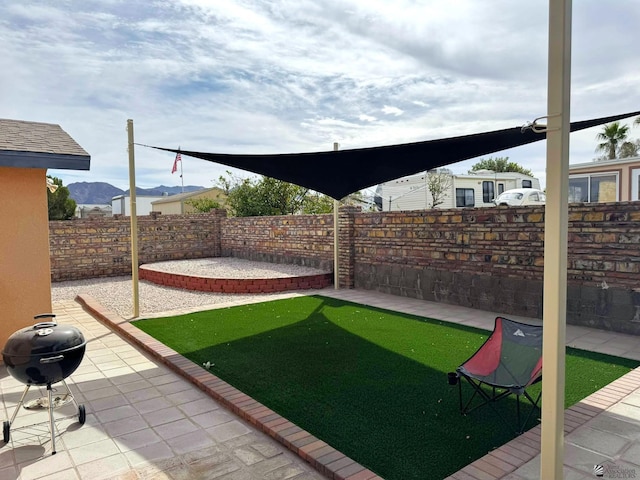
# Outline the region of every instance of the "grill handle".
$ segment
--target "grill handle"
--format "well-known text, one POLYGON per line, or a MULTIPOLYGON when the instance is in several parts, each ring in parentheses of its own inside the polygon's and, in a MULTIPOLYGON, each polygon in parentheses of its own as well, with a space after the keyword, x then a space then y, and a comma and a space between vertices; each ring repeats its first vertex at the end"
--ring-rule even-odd
POLYGON ((55 363, 63 360, 64 359, 64 355, 58 355, 56 356, 43 358, 39 359, 41 364, 46 364, 55 363))
POLYGON ((53 322, 41 322, 36 324, 31 327, 35 330, 45 328, 49 328, 57 326, 57 323, 53 322))
POLYGON ((45 318, 50 318, 51 320, 47 322, 42 322, 38 323, 33 326, 34 329, 43 328, 49 328, 55 326, 57 326, 57 321, 55 320, 56 314, 50 313, 43 313, 34 316, 34 319, 37 320, 45 318))

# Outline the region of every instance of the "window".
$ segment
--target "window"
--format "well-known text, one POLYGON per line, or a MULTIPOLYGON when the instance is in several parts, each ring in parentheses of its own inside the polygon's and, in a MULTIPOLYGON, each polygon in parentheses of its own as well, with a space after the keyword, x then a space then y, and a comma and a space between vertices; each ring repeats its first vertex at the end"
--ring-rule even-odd
POLYGON ((588 189, 588 177, 580 177, 576 178, 569 178, 569 203, 584 202, 589 202, 588 189))
POLYGON ((474 189, 470 188, 456 188, 456 207, 471 207, 475 206, 475 194, 474 189))
POLYGON ((590 202, 612 202, 617 201, 617 175, 607 175, 605 176, 592 176, 591 179, 590 191, 591 189, 590 198, 590 202))
POLYGON ((532 188, 532 181, 530 180, 522 180, 522 188, 532 188))
POLYGON ((597 174, 577 176, 570 176, 569 183, 569 202, 580 202, 584 203, 593 202, 613 202, 618 200, 618 173, 610 174, 597 174))
POLYGON ((485 203, 489 203, 493 201, 495 197, 494 183, 491 181, 483 181, 482 185, 483 189, 483 202, 485 203))
POLYGON ((498 183, 498 195, 502 194, 505 190, 505 184, 503 183, 498 183))
POLYGON ((632 183, 631 200, 635 201, 640 200, 640 169, 635 168, 631 170, 632 183))

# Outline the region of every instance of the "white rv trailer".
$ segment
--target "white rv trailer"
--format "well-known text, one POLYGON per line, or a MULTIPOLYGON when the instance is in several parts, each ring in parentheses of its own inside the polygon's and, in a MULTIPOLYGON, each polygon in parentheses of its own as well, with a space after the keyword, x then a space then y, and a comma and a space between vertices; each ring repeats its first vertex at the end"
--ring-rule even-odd
MULTIPOLYGON (((471 207, 493 206, 495 197, 504 191, 516 188, 540 188, 539 180, 530 176, 515 172, 495 172, 488 170, 482 170, 469 174, 451 174, 450 186, 442 197, 443 202, 435 208, 441 209, 471 207)), ((421 173, 396 179, 378 185, 376 192, 378 206, 384 211, 416 210, 433 208, 433 197, 428 187, 427 177, 428 172, 421 173)))

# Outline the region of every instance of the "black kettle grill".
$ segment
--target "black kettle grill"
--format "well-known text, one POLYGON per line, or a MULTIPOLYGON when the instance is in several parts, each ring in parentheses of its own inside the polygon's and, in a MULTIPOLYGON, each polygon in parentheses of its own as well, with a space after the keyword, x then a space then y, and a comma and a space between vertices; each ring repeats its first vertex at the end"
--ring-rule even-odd
MULTIPOLYGON (((54 430, 54 418, 53 414, 54 402, 51 384, 62 382, 67 392, 63 397, 73 402, 77 410, 80 424, 84 424, 86 419, 86 413, 84 405, 78 405, 71 393, 65 379, 77 369, 83 358, 86 347, 86 342, 82 333, 76 327, 65 325, 59 325, 54 320, 37 323, 31 327, 25 328, 14 333, 8 339, 2 352, 3 360, 10 375, 22 383, 27 385, 10 421, 3 422, 3 439, 6 444, 10 439, 10 430, 31 386, 46 386, 48 394, 45 402, 41 400, 39 404, 46 404, 49 414, 49 424, 52 446, 52 454, 56 454, 54 430)), ((37 320, 45 318, 55 318, 55 314, 41 314, 33 318, 37 320)))

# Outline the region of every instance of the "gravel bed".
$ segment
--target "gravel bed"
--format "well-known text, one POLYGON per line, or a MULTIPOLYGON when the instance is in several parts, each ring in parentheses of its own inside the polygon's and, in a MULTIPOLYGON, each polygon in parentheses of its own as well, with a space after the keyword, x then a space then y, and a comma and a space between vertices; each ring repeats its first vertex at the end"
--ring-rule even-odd
POLYGON ((158 262, 142 265, 147 269, 164 272, 212 278, 247 279, 278 278, 320 274, 329 272, 310 267, 286 264, 276 264, 252 261, 231 257, 220 257, 216 258, 207 258, 182 261, 172 261, 158 262))
MULTIPOLYGON (((292 293, 256 294, 229 294, 191 291, 161 286, 145 281, 139 281, 139 304, 141 317, 153 316, 161 312, 169 312, 177 310, 195 310, 218 306, 223 304, 246 303, 269 300, 282 297, 292 293)), ((294 276, 327 273, 323 271, 295 265, 271 264, 263 262, 239 261, 233 258, 217 258, 219 259, 187 260, 171 262, 159 262, 172 273, 180 273, 203 276, 203 269, 216 278, 279 278, 285 276, 294 276), (241 267, 242 277, 238 277, 241 267)), ((52 283, 52 301, 56 302, 73 300, 78 294, 87 294, 94 298, 106 308, 115 312, 124 318, 131 318, 133 309, 132 281, 130 276, 114 277, 52 283)))

